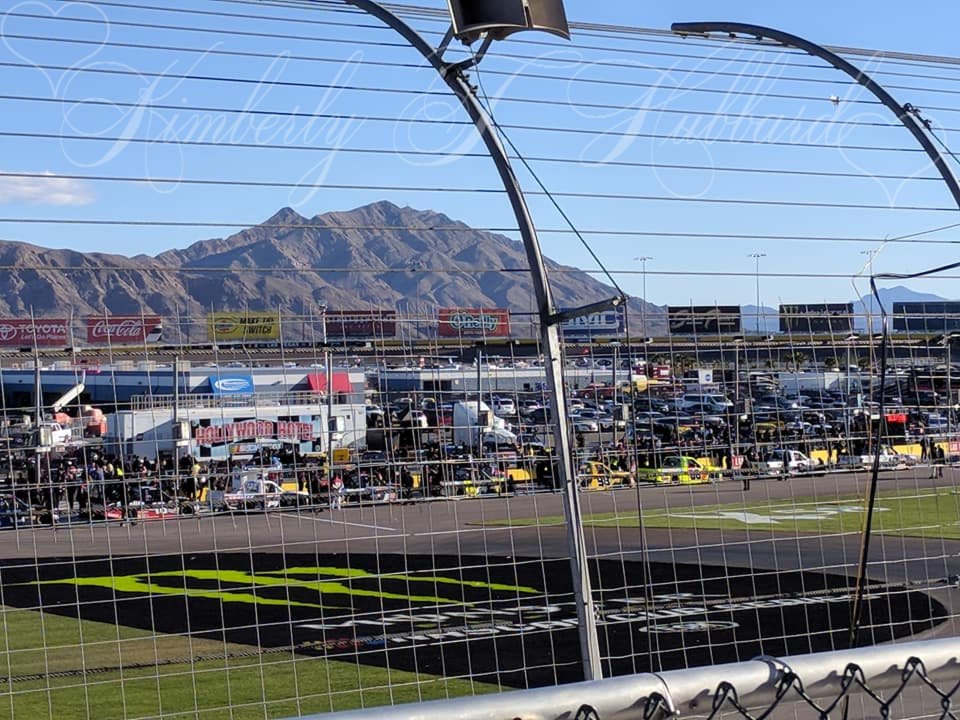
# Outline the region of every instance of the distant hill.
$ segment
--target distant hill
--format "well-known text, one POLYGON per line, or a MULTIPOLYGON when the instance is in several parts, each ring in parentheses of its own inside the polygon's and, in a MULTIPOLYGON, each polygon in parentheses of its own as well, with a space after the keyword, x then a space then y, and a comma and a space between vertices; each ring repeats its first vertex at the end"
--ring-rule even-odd
MULTIPOLYGON (((941 302, 947 299, 933 294, 917 292, 902 285, 888 288, 880 288, 878 292, 880 299, 888 313, 892 312, 894 303, 903 302, 941 302)), ((866 332, 868 310, 872 318, 873 331, 878 332, 882 326, 879 306, 875 301, 871 305, 869 296, 865 296, 863 303, 858 299, 852 300, 854 316, 854 331, 866 332)), ((779 332, 779 307, 760 306, 760 334, 773 334, 779 332)), ((757 327, 757 305, 743 305, 741 309, 743 328, 744 332, 753 334, 757 327)))
MULTIPOLYGON (((0 316, 15 317, 102 314, 157 314, 165 318, 180 317, 182 325, 194 327, 193 340, 201 339, 206 332, 201 319, 212 310, 279 310, 284 317, 306 317, 321 305, 346 310, 374 308, 397 309, 403 314, 432 318, 439 307, 506 307, 518 313, 532 312, 532 287, 522 244, 501 235, 477 231, 438 212, 402 207, 383 201, 344 212, 331 212, 307 218, 286 207, 264 222, 224 238, 202 240, 182 250, 168 250, 155 257, 81 253, 65 249, 51 250, 23 243, 0 241, 0 289, 0 316)), ((557 306, 572 307, 612 297, 615 292, 583 271, 547 261, 557 306)), ((665 310, 647 303, 645 310, 652 333, 665 333, 665 310)), ((641 300, 630 299, 631 312, 639 314, 641 300)))
POLYGON ((753 334, 757 332, 758 318, 759 320, 759 330, 760 334, 770 334, 779 332, 779 307, 760 306, 758 311, 758 306, 754 305, 745 305, 741 307, 742 328, 744 333, 753 334))
MULTIPOLYGON (((903 302, 941 302, 948 299, 933 294, 917 292, 903 286, 895 286, 890 288, 878 288, 878 294, 883 307, 888 313, 892 313, 894 303, 903 302)), ((854 311, 856 318, 854 325, 856 331, 866 331, 868 311, 871 317, 872 327, 871 332, 879 332, 882 328, 882 319, 880 315, 880 306, 868 296, 864 296, 863 301, 853 300, 854 311)))

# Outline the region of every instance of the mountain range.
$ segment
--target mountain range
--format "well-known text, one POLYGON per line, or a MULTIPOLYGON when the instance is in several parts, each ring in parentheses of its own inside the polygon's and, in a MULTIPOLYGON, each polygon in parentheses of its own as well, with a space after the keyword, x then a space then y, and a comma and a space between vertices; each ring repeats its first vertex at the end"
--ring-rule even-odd
MULTIPOLYGON (((351 210, 305 217, 285 207, 260 224, 226 237, 198 241, 186 248, 165 251, 156 256, 85 253, 67 249, 48 249, 20 242, 0 241, 0 317, 88 315, 158 315, 166 319, 177 318, 185 339, 196 341, 206 337, 205 316, 212 311, 267 310, 289 319, 315 317, 322 305, 334 310, 395 309, 403 316, 420 318, 417 326, 423 335, 432 330, 437 307, 508 307, 524 335, 522 315, 534 312, 533 291, 523 244, 502 235, 475 230, 438 212, 398 206, 384 200, 351 210)), ((617 291, 582 270, 546 260, 557 306, 574 307, 614 297, 617 291)), ((645 313, 649 335, 667 334, 666 308, 631 297, 628 304, 633 318, 645 313)), ((936 301, 944 299, 900 286, 880 290, 881 299, 888 309, 897 301, 936 301)), ((763 307, 760 332, 778 332, 778 308, 763 307)), ((756 329, 757 306, 742 306, 744 332, 756 329)), ((857 329, 864 330, 866 307, 856 299, 857 329)))
MULTIPOLYGON (((115 314, 155 314, 165 318, 180 318, 180 327, 192 327, 188 337, 197 341, 205 332, 204 317, 212 311, 279 310, 283 318, 315 316, 321 305, 333 310, 396 309, 403 315, 433 318, 438 307, 504 307, 521 314, 534 312, 532 285, 523 244, 502 235, 478 231, 437 212, 401 207, 384 200, 345 212, 330 212, 309 218, 285 207, 264 222, 226 237, 199 241, 184 249, 168 250, 154 257, 79 252, 67 249, 46 249, 21 242, 0 242, 0 316, 14 317, 115 314)), ((614 297, 617 292, 584 271, 546 261, 557 306, 574 307, 614 297)), ((650 332, 665 333, 665 310, 648 303, 645 308, 650 332)), ((630 299, 631 312, 639 313, 641 299, 630 299)))

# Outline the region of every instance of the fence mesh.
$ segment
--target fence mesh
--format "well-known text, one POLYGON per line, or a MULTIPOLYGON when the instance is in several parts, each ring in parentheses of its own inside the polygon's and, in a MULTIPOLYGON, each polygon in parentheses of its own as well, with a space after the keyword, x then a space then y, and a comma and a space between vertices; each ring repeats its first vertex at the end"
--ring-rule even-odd
MULTIPOLYGON (((30 3, 2 7, 0 225, 0 408, 0 715, 12 717, 282 717, 555 685, 583 679, 583 666, 563 499, 536 298, 511 208, 473 126, 440 81, 395 34, 346 3, 212 2, 188 4, 30 3)), ((846 109, 874 106, 845 84, 829 118, 815 104, 839 91, 829 71, 788 50, 581 27, 573 59, 542 38, 493 49, 469 77, 505 135, 538 226, 558 309, 628 293, 626 305, 571 320, 563 326, 563 387, 605 676, 667 671, 957 634, 960 520, 957 370, 952 357, 960 305, 900 288, 871 299, 865 279, 886 266, 933 265, 953 240, 935 177, 895 124, 846 109), (862 533, 872 483, 877 489, 869 553, 862 533)), ((952 717, 957 687, 932 684, 915 661, 901 691, 875 698, 850 667, 845 682, 862 691, 851 716, 952 717)), ((877 57, 868 61, 951 124, 955 64, 940 62, 934 79, 914 60, 877 57)), ((846 702, 807 699, 803 679, 789 676, 771 712, 740 709, 735 681, 720 690, 709 717, 828 716, 846 702)), ((448 25, 438 4, 396 8, 430 42, 439 43, 448 25)), ((948 293, 949 273, 920 287, 948 293)))

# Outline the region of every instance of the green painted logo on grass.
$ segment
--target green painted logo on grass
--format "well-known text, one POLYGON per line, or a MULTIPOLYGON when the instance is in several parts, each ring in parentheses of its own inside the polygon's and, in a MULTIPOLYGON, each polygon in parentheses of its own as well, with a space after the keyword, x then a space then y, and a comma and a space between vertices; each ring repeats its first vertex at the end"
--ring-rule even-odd
POLYGON ((329 567, 294 567, 260 572, 251 572, 239 570, 195 569, 83 577, 72 577, 33 581, 24 585, 66 585, 81 588, 97 588, 116 593, 144 596, 177 596, 217 600, 223 603, 242 603, 265 606, 284 606, 320 609, 343 609, 351 605, 336 601, 351 598, 365 598, 427 604, 465 604, 463 598, 449 598, 434 594, 417 594, 411 585, 425 583, 490 593, 535 594, 542 592, 531 587, 453 578, 441 576, 391 573, 376 574, 360 569, 329 567))

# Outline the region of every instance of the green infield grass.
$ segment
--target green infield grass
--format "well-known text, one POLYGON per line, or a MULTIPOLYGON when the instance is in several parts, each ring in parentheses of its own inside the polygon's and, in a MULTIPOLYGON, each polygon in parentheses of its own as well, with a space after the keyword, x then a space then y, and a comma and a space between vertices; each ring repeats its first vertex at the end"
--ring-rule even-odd
MULTIPOLYGON (((791 500, 755 501, 642 511, 640 518, 636 512, 584 514, 584 524, 589 527, 635 528, 642 525, 647 528, 741 530, 759 530, 788 533, 834 534, 855 532, 861 529, 865 500, 852 497, 826 499, 798 498, 791 500)), ((877 500, 873 526, 876 532, 909 536, 960 539, 960 492, 948 488, 882 493, 877 500)), ((544 516, 537 518, 515 518, 487 521, 483 525, 514 527, 562 525, 565 521, 559 516, 544 516)))
POLYGON ((259 653, 256 648, 214 640, 152 634, 143 630, 22 609, 0 608, 0 719, 24 720, 90 718, 97 720, 155 717, 245 720, 295 717, 305 714, 495 692, 498 686, 299 655, 289 650, 259 653))

